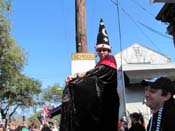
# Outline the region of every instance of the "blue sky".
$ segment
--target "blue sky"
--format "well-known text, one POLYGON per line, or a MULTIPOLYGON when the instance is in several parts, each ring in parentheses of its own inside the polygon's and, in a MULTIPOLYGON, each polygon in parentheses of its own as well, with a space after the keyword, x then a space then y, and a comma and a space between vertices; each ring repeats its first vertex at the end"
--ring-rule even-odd
MULTIPOLYGON (((30 0, 18 1, 20 0, 12 2, 13 11, 10 17, 12 28, 12 35, 15 39, 17 44, 24 48, 27 57, 27 61, 23 72, 28 76, 41 81, 43 85, 43 88, 53 85, 55 83, 64 84, 65 77, 71 73, 71 54, 76 52, 75 47, 75 0, 30 0)), ((169 38, 160 35, 150 30, 151 29, 159 32, 166 36, 170 37, 172 36, 166 35, 166 30, 167 26, 166 24, 156 20, 155 17, 158 13, 163 5, 163 3, 156 3, 152 4, 149 0, 119 0, 120 9, 119 7, 121 34, 121 44, 123 49, 136 42, 153 49, 168 56, 174 61, 175 59, 173 40, 169 38), (146 28, 147 25, 150 29, 146 28)), ((104 20, 110 43, 113 48, 112 55, 120 51, 119 28, 119 22, 116 5, 111 2, 111 0, 86 0, 86 14, 87 34, 88 52, 95 53, 94 48, 98 31, 100 17, 104 20)))

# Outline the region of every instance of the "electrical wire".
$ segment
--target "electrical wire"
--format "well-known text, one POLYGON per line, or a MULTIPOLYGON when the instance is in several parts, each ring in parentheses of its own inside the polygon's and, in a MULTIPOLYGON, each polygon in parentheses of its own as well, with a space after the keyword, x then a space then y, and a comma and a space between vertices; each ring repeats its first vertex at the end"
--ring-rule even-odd
POLYGON ((167 38, 169 39, 173 39, 171 37, 163 34, 158 31, 157 31, 150 27, 139 21, 138 22, 139 24, 151 31, 157 34, 167 38))
POLYGON ((125 88, 124 77, 123 66, 122 62, 123 64, 123 60, 122 47, 122 40, 121 31, 120 16, 120 12, 118 4, 119 6, 118 1, 119 0, 115 0, 117 1, 115 2, 112 0, 111 1, 112 3, 117 6, 117 10, 118 24, 119 36, 120 50, 121 63, 119 71, 119 75, 118 79, 120 79, 121 85, 120 84, 121 88, 123 102, 124 104, 123 103, 124 112, 123 113, 125 114, 122 114, 126 116, 126 99, 125 88))
POLYGON ((117 6, 117 10, 118 24, 119 36, 120 50, 121 52, 122 50, 122 43, 121 34, 121 30, 120 17, 119 8, 118 4, 118 0, 116 0, 117 2, 117 3, 112 0, 111 1, 112 3, 117 6))
POLYGON ((155 18, 155 16, 145 8, 139 3, 134 0, 131 0, 131 2, 132 2, 140 8, 145 12, 151 16, 155 18))
POLYGON ((118 8, 120 8, 123 13, 127 16, 128 16, 128 17, 135 25, 144 35, 150 42, 151 44, 157 48, 157 51, 158 49, 161 53, 163 51, 159 50, 161 49, 157 47, 152 40, 144 31, 137 23, 139 22, 135 21, 135 20, 131 15, 130 16, 128 12, 127 14, 127 11, 118 4, 120 3, 115 3, 115 2, 111 0, 117 7, 118 8))

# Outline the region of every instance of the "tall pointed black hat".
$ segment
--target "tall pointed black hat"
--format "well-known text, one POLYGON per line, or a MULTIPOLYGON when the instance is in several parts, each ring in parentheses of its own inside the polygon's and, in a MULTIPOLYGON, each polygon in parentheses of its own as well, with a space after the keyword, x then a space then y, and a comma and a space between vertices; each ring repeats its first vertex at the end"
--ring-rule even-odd
POLYGON ((95 48, 96 50, 100 48, 105 48, 111 51, 111 47, 112 48, 109 43, 109 40, 107 32, 105 28, 104 21, 101 19, 100 18, 99 30, 97 38, 97 42, 95 48))

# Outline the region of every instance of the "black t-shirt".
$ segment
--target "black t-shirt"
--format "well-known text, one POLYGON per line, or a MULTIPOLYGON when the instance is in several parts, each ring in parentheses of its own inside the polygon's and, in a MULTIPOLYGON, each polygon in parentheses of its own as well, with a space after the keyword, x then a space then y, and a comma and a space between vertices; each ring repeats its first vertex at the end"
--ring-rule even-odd
POLYGON ((146 131, 146 130, 143 125, 139 124, 141 123, 136 123, 134 124, 133 124, 129 130, 130 131, 146 131))

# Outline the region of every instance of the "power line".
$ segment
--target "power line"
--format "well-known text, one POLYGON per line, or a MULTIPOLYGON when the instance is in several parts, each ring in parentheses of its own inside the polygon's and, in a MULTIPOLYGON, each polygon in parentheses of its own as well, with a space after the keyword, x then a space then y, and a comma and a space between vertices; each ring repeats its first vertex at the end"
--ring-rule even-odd
MULTIPOLYGON (((172 39, 170 36, 165 35, 158 31, 157 31, 154 29, 146 25, 139 21, 138 22, 139 24, 153 32, 157 34, 167 38, 172 39)), ((150 12, 139 3, 135 0, 131 0, 131 2, 132 2, 140 8, 145 12, 154 18, 157 17, 155 15, 150 12)))
POLYGON ((156 47, 158 51, 159 50, 161 52, 162 52, 154 43, 152 40, 143 30, 137 23, 137 21, 135 21, 135 20, 129 13, 128 14, 126 10, 119 5, 119 3, 115 3, 115 2, 111 0, 117 7, 120 7, 121 11, 124 12, 125 15, 128 16, 128 17, 135 25, 144 35, 150 42, 150 43, 156 47))
POLYGON ((149 14, 151 16, 155 18, 155 16, 145 8, 139 3, 134 0, 131 0, 131 2, 133 2, 135 4, 145 12, 149 14))
POLYGON ((122 65, 123 60, 122 51, 122 41, 121 37, 122 39, 121 35, 121 31, 120 16, 119 7, 118 0, 115 1, 117 2, 115 2, 112 0, 111 1, 112 3, 117 6, 117 12, 118 20, 119 34, 120 49, 121 54, 120 52, 121 65, 119 69, 119 75, 118 79, 120 84, 120 88, 118 89, 120 89, 122 94, 121 93, 123 101, 122 104, 123 102, 123 110, 124 108, 123 112, 124 110, 123 115, 127 116, 126 115, 126 103, 125 88, 124 78, 123 69, 123 65, 122 67, 123 63, 122 65))
POLYGON ((117 6, 117 9, 118 21, 119 35, 119 39, 120 47, 120 51, 122 51, 122 43, 121 34, 121 30, 120 17, 119 8, 118 4, 118 0, 116 0, 117 2, 117 3, 112 0, 111 1, 112 3, 117 6))
POLYGON ((141 22, 138 21, 139 24, 153 32, 164 37, 168 38, 169 39, 173 39, 169 36, 165 35, 158 31, 157 31, 150 27, 146 25, 141 22))

